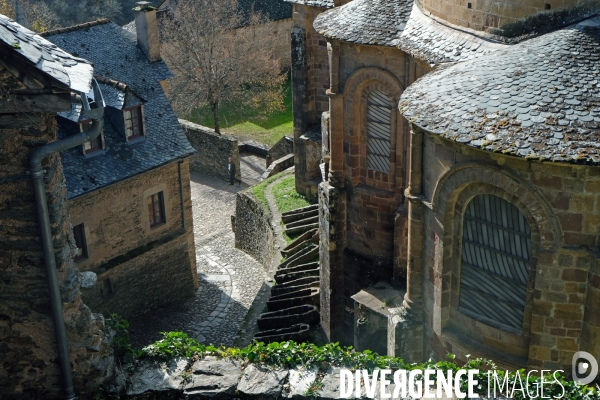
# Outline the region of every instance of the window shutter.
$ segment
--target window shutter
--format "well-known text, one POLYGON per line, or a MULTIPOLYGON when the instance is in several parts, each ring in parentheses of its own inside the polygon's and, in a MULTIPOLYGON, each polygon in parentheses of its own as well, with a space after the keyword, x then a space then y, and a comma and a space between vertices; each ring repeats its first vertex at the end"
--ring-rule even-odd
POLYGON ((376 90, 370 93, 367 100, 367 168, 371 170, 379 171, 390 174, 391 131, 391 114, 392 106, 386 94, 380 91, 376 90))
POLYGON ((463 227, 460 286, 459 311, 473 318, 508 331, 522 331, 525 304, 530 266, 531 242, 530 226, 524 216, 516 206, 497 196, 485 194, 474 197, 467 206, 463 221, 463 227))

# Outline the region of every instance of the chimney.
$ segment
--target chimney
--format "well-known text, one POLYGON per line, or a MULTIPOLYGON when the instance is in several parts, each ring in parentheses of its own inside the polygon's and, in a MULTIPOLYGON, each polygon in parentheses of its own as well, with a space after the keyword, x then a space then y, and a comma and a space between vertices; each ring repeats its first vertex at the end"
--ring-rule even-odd
POLYGON ((148 1, 138 1, 134 9, 135 13, 135 22, 138 45, 150 62, 161 61, 160 50, 160 44, 158 32, 158 27, 156 15, 156 8, 151 6, 148 1))

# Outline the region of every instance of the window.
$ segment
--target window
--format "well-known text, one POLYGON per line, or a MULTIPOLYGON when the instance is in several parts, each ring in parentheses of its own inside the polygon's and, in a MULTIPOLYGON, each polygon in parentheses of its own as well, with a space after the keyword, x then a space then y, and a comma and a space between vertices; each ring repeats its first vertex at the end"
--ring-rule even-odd
POLYGON ((530 267, 531 239, 530 227, 524 216, 516 206, 501 198, 493 195, 484 194, 475 196, 468 204, 463 221, 459 306, 458 310, 468 316, 487 324, 507 331, 521 333, 522 329, 529 271, 530 267))
POLYGON ((125 129, 126 137, 128 141, 132 139, 144 136, 143 119, 142 105, 136 105, 138 106, 131 107, 124 110, 125 129))
POLYGON ((163 192, 159 192, 152 195, 147 198, 150 227, 153 228, 162 224, 165 222, 164 209, 164 201, 163 192))
MULTIPOLYGON (((85 155, 99 151, 103 149, 103 133, 102 133, 91 141, 84 143, 83 147, 85 155)), ((92 124, 92 120, 80 121, 80 131, 85 132, 91 128, 92 124)))
POLYGON ((88 258, 84 226, 84 224, 80 224, 73 227, 73 232, 77 249, 75 257, 75 261, 79 261, 88 258))
POLYGON ((377 90, 373 90, 369 95, 367 101, 367 169, 386 173, 390 173, 391 131, 391 116, 392 106, 386 94, 377 90))

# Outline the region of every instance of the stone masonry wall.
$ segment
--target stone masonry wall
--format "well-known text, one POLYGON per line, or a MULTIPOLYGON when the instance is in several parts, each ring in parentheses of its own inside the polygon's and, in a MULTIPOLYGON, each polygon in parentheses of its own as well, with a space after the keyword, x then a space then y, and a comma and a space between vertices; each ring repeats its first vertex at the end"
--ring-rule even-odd
POLYGON ((72 225, 83 223, 85 228, 88 257, 76 263, 81 270, 95 272, 98 276, 97 284, 91 289, 85 291, 84 299, 106 314, 116 312, 128 318, 136 312, 149 309, 191 296, 197 286, 190 183, 189 162, 187 158, 180 163, 174 162, 71 200, 72 225), (158 192, 163 192, 165 223, 155 228, 149 226, 147 197, 158 192), (184 199, 185 230, 183 226, 179 174, 181 168, 184 199))
POLYGON ((423 296, 425 319, 427 354, 432 350, 440 360, 449 352, 456 354, 458 359, 464 359, 466 354, 496 358, 500 365, 570 370, 572 355, 580 349, 600 358, 599 285, 597 250, 599 242, 598 229, 600 222, 600 167, 546 163, 468 148, 435 136, 425 134, 423 157, 423 196, 429 207, 424 207, 424 279, 423 296), (490 193, 504 198, 517 206, 529 221, 532 233, 532 270, 529 279, 522 335, 510 333, 476 321, 457 312, 459 272, 457 260, 460 253, 460 214, 470 198, 481 193, 490 193))
MULTIPOLYGON (((56 122, 53 114, 29 114, 11 115, 3 114, 0 118, 0 292, 2 296, 0 303, 0 399, 50 399, 59 397, 61 388, 57 359, 57 351, 44 263, 31 178, 27 172, 32 151, 46 143, 56 140, 56 122)), ((58 277, 61 290, 71 360, 76 391, 80 395, 95 389, 112 376, 114 365, 112 354, 102 316, 91 312, 81 299, 78 272, 72 261, 75 249, 69 215, 69 207, 61 161, 58 156, 54 155, 44 161, 46 189, 56 257, 58 277)))
POLYGON ((266 206, 262 204, 255 198, 250 189, 237 193, 236 198, 235 225, 235 247, 242 250, 250 255, 268 269, 270 268, 273 260, 274 248, 274 232, 271 223, 271 215, 266 206))
POLYGON ((266 167, 268 168, 271 163, 294 152, 294 146, 293 137, 288 136, 284 136, 274 145, 269 149, 266 158, 266 167))
POLYGON ((228 163, 228 157, 231 157, 236 167, 236 178, 241 179, 239 152, 237 139, 230 136, 216 134, 212 129, 181 119, 179 121, 190 143, 198 153, 191 156, 190 165, 190 169, 209 175, 218 177, 225 180, 229 180, 228 163))
POLYGON ((194 281, 190 275, 190 248, 185 234, 179 234, 173 238, 163 243, 158 243, 146 252, 127 261, 114 266, 99 274, 97 284, 87 290, 83 290, 83 299, 91 308, 106 315, 117 313, 122 317, 126 318, 182 300, 192 295, 194 291, 194 281))

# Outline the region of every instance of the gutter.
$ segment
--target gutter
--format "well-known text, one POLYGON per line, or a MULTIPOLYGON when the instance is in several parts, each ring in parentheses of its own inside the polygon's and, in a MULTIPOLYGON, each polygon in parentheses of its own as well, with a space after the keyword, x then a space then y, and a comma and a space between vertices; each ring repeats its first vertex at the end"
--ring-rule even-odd
POLYGON ((86 131, 43 146, 35 150, 30 160, 30 172, 33 182, 35 200, 40 228, 41 240, 50 294, 50 300, 57 344, 59 363, 63 387, 63 395, 66 400, 77 400, 74 389, 62 303, 58 279, 51 227, 48 210, 46 190, 44 180, 45 171, 42 166, 43 159, 51 155, 85 143, 98 137, 102 131, 103 123, 104 101, 97 83, 94 79, 92 83, 93 98, 91 106, 87 95, 82 94, 82 103, 87 114, 93 119, 91 128, 86 131))

